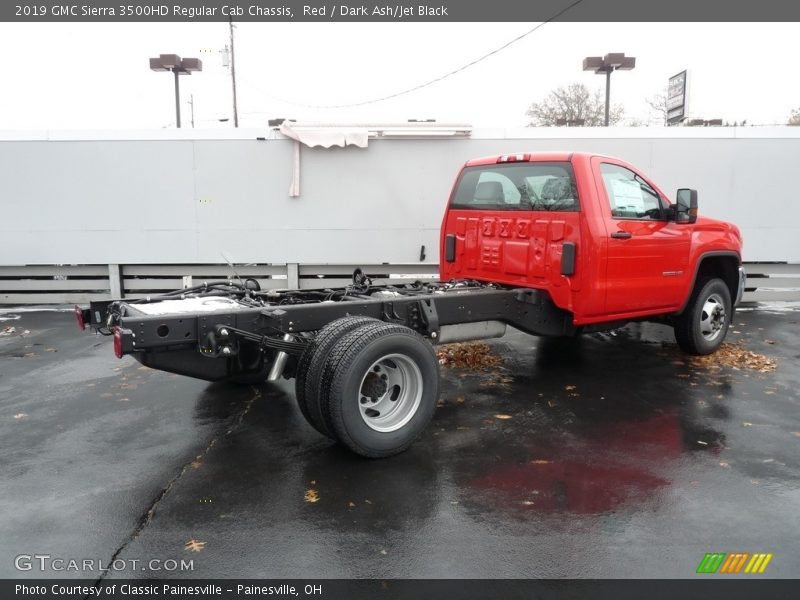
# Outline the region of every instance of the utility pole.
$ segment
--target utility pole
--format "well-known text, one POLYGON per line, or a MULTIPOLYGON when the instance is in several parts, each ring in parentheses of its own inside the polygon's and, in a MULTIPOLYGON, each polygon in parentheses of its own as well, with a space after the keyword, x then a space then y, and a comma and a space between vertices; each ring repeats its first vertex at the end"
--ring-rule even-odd
POLYGON ((230 65, 232 84, 233 106, 233 113, 234 127, 239 128, 238 118, 237 93, 236 81, 235 62, 234 39, 234 25, 232 21, 232 15, 229 19, 230 43, 230 65))

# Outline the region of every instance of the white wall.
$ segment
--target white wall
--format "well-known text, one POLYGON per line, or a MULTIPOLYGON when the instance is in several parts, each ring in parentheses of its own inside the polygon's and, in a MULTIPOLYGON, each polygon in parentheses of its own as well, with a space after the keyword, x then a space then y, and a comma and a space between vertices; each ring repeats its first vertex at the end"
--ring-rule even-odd
POLYGON ((437 262, 438 230, 447 196, 459 166, 470 157, 519 151, 584 150, 618 156, 640 166, 669 194, 679 186, 699 189, 701 213, 735 222, 744 232, 746 261, 800 261, 800 203, 795 196, 795 173, 800 160, 800 133, 788 128, 762 129, 676 128, 665 130, 539 129, 475 132, 472 139, 371 140, 368 149, 302 149, 301 197, 288 197, 293 142, 283 139, 255 140, 266 132, 241 130, 221 135, 221 131, 139 132, 135 134, 0 133, 0 264, 223 263, 221 252, 237 263, 418 263, 421 244, 427 246, 427 263, 437 262))

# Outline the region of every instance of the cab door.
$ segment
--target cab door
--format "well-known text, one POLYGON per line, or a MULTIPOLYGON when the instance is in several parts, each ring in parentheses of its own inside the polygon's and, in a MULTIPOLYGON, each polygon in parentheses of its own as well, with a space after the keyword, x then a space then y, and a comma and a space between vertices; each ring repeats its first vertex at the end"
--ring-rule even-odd
POLYGON ((640 173, 627 164, 604 157, 592 157, 592 164, 601 212, 603 216, 608 237, 605 283, 606 293, 606 313, 610 315, 642 312, 667 311, 679 308, 685 289, 688 273, 690 241, 690 228, 680 226, 666 218, 669 204, 661 192, 640 173))

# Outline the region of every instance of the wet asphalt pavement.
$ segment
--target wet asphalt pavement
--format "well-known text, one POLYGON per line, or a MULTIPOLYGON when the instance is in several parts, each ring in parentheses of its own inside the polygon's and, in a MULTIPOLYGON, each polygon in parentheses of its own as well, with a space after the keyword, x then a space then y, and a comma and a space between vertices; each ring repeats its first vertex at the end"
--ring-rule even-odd
POLYGON ((14 556, 36 553, 108 564, 114 558, 128 561, 107 577, 270 577, 275 578, 406 577, 692 577, 705 552, 770 552, 775 555, 764 576, 795 577, 800 573, 800 338, 800 311, 741 311, 729 339, 778 360, 776 372, 694 367, 674 347, 670 329, 643 324, 566 343, 533 338, 514 332, 489 344, 506 359, 502 369, 479 373, 443 368, 443 395, 432 426, 408 453, 378 461, 360 460, 319 435, 305 423, 294 403, 293 382, 246 387, 207 383, 143 368, 131 358, 115 359, 109 338, 79 333, 69 312, 23 312, 0 314, 0 327, 15 327, 13 334, 0 336, 0 577, 97 577, 98 572, 17 571, 14 556), (193 572, 144 571, 130 559, 194 559, 193 572), (185 547, 193 539, 197 553, 185 547))

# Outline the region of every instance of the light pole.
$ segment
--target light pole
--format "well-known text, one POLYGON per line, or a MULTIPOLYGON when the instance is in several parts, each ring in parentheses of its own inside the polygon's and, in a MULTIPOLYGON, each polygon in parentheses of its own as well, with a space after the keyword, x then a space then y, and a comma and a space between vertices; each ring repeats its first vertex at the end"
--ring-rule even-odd
POLYGON ((593 71, 597 74, 606 74, 605 117, 604 123, 607 128, 609 124, 610 96, 610 85, 611 73, 616 70, 632 70, 635 66, 636 57, 626 57, 624 53, 610 53, 602 57, 586 57, 583 61, 583 71, 593 71))
POLYGON ((202 63, 200 59, 194 58, 182 58, 174 54, 162 54, 158 57, 149 59, 150 69, 154 71, 171 71, 174 75, 175 98, 176 120, 177 127, 181 128, 179 75, 189 75, 195 71, 202 71, 202 63))
POLYGON ((231 17, 229 17, 230 49, 230 65, 232 85, 233 113, 234 123, 234 127, 238 129, 239 123, 238 114, 237 93, 235 63, 234 36, 234 25, 231 17))

